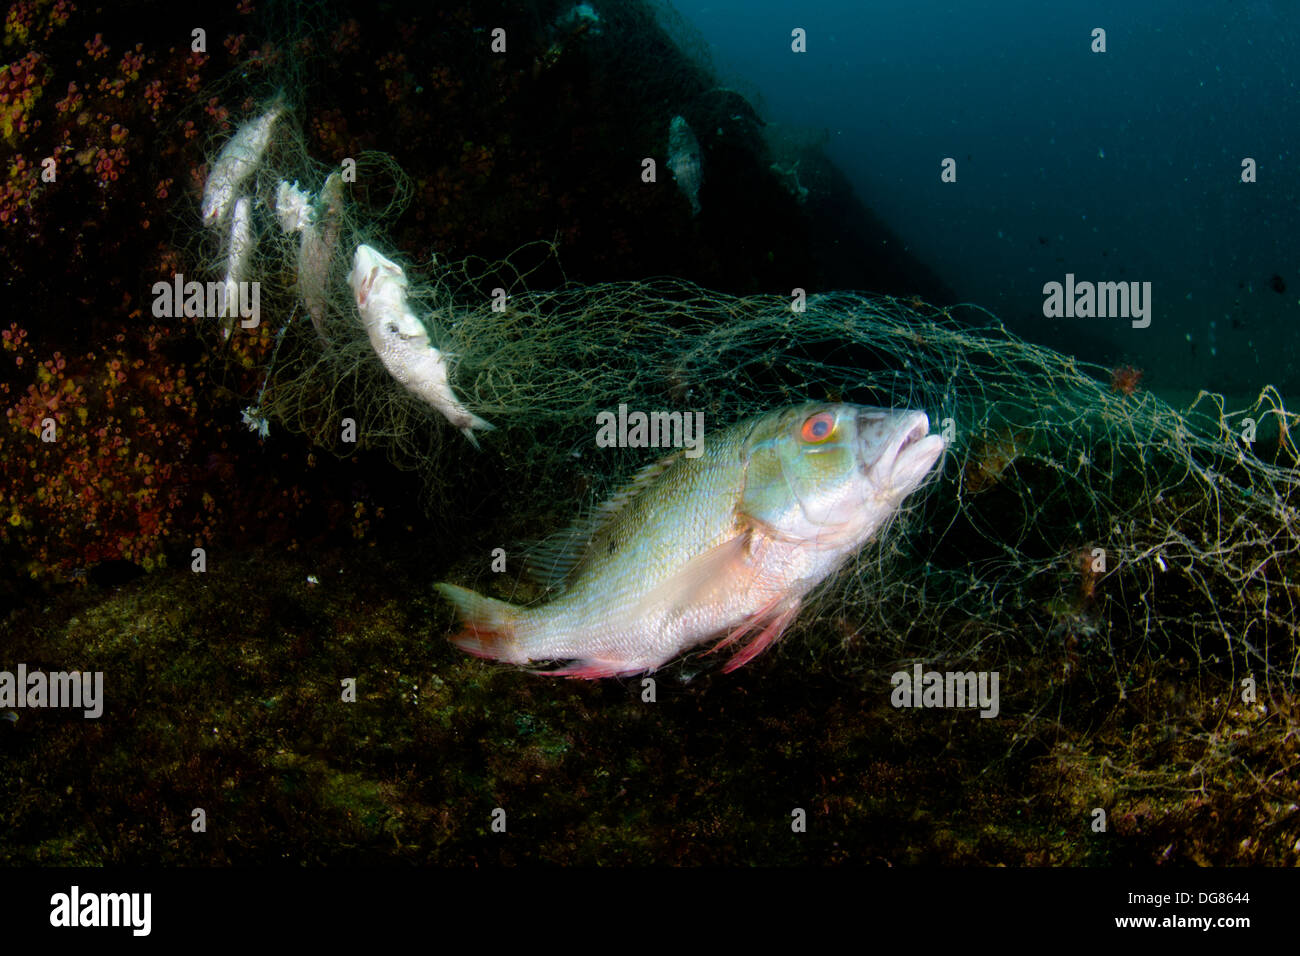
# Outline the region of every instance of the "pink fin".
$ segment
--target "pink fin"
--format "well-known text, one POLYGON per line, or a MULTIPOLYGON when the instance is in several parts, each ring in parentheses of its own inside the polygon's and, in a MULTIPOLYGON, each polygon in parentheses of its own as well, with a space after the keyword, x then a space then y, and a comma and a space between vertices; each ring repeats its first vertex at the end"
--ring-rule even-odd
POLYGON ((774 599, 746 618, 736 627, 709 649, 708 653, 714 653, 734 643, 756 628, 760 624, 764 622, 780 604, 781 598, 774 599))
POLYGON ((734 642, 755 629, 761 621, 767 618, 762 630, 748 643, 737 652, 722 668, 722 673, 730 673, 752 660, 780 637, 796 616, 800 606, 798 600, 769 618, 768 614, 777 605, 775 601, 754 614, 715 646, 712 650, 715 651, 734 642))
POLYGON ((623 663, 611 661, 602 661, 595 659, 585 659, 574 662, 563 668, 557 670, 539 671, 533 672, 549 676, 564 676, 570 678, 595 679, 618 676, 640 672, 645 668, 636 668, 629 670, 623 663))
POLYGON ((436 589, 455 605, 464 623, 464 629, 449 638, 452 643, 466 652, 479 657, 521 663, 527 659, 519 647, 516 627, 519 613, 517 608, 504 602, 480 595, 468 589, 444 583, 436 585, 436 589))
POLYGON ((481 658, 499 660, 512 660, 513 652, 509 647, 513 637, 507 633, 485 631, 471 626, 449 637, 450 642, 465 652, 481 658))

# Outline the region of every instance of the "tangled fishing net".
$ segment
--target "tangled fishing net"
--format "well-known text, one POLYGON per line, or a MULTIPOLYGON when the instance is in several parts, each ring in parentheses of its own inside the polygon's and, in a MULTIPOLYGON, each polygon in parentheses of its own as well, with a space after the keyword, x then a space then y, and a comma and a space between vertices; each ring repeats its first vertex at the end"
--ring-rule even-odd
MULTIPOLYGON (((395 465, 420 471, 430 512, 450 514, 488 496, 498 521, 491 533, 535 539, 561 527, 611 492, 655 451, 595 448, 596 413, 616 409, 703 411, 708 430, 783 404, 822 400, 923 409, 951 444, 938 476, 872 544, 826 586, 773 653, 788 662, 812 655, 874 680, 913 660, 952 670, 1001 670, 1005 715, 1039 727, 1067 708, 1112 707, 1129 698, 1145 700, 1131 727, 1168 705, 1155 686, 1196 686, 1198 705, 1162 727, 1190 744, 1177 757, 1145 762, 1143 733, 1106 767, 1087 768, 1123 788, 1194 788, 1206 773, 1243 754, 1233 735, 1248 725, 1253 746, 1276 754, 1296 747, 1290 704, 1300 666, 1300 529, 1295 416, 1269 387, 1247 408, 1227 408, 1220 396, 1202 393, 1188 410, 1176 410, 1127 376, 1021 340, 977 306, 937 309, 920 301, 853 293, 735 297, 670 278, 532 290, 527 274, 554 250, 527 246, 505 263, 405 263, 411 306, 451 365, 450 385, 464 405, 496 426, 476 452, 456 429, 390 377, 371 348, 346 279, 355 247, 366 241, 401 262, 400 251, 383 245, 382 222, 404 199, 403 176, 389 160, 371 155, 346 197, 328 267, 328 309, 316 322, 306 312, 295 275, 297 240, 260 212, 254 277, 264 283, 256 413, 343 456, 356 450, 339 439, 343 418, 355 419, 359 444, 384 449, 395 465)), ((329 170, 307 160, 289 129, 259 170, 256 188, 266 207, 278 182, 293 181, 318 194, 329 170)), ((460 542, 465 551, 510 543, 490 538, 460 542)))

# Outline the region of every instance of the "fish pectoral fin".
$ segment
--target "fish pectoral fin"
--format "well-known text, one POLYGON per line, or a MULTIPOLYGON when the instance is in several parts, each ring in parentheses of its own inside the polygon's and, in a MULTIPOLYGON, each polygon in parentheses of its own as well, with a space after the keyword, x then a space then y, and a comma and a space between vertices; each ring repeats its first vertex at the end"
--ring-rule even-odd
POLYGON ((750 641, 728 660, 722 669, 722 673, 729 673, 749 662, 779 638, 797 615, 800 605, 799 599, 786 603, 784 599, 778 598, 751 615, 711 649, 710 653, 715 652, 735 642, 762 625, 762 630, 750 641))
POLYGON ((671 619, 692 608, 709 604, 719 592, 729 592, 738 587, 743 587, 747 576, 752 573, 748 561, 750 530, 747 528, 721 544, 694 557, 640 599, 631 613, 634 619, 644 619, 650 616, 665 613, 671 619))
POLYGON ((480 657, 517 663, 526 663, 529 659, 518 638, 519 608, 511 604, 481 595, 469 589, 446 583, 438 583, 435 588, 455 606, 465 626, 463 630, 449 637, 451 642, 466 652, 480 657))

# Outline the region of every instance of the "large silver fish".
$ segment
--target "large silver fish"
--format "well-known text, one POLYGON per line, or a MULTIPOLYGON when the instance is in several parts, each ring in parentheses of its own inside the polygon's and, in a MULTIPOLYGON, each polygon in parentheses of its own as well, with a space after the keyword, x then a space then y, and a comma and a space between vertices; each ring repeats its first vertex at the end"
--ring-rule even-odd
POLYGON ((445 582, 437 589, 457 607, 466 628, 451 640, 469 653, 518 664, 543 661, 570 661, 567 667, 546 673, 592 678, 652 671, 692 646, 722 636, 717 648, 737 646, 724 671, 737 669, 775 641, 795 618, 806 595, 870 539, 928 474, 945 449, 945 439, 930 433, 926 413, 840 404, 793 406, 736 424, 706 440, 704 454, 692 459, 680 452, 642 470, 628 486, 572 532, 569 547, 555 547, 541 557, 551 582, 563 588, 557 599, 536 607, 518 607, 445 582))

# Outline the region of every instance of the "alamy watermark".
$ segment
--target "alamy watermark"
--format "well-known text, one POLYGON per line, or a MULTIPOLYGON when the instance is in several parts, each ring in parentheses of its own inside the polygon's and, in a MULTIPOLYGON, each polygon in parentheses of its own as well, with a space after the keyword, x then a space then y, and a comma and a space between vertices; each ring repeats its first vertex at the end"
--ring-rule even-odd
POLYGON ((698 458, 703 452, 704 413, 700 411, 693 412, 659 412, 628 411, 627 404, 619 404, 617 415, 612 411, 601 411, 596 416, 596 446, 602 448, 620 447, 633 448, 685 448, 686 458, 698 458))
POLYGON ((0 671, 0 708, 63 708, 82 709, 86 718, 95 719, 101 717, 103 710, 103 672, 58 672, 28 671, 26 664, 18 664, 16 672, 0 671))
POLYGON ((241 318, 240 326, 245 329, 257 328, 260 320, 260 283, 256 281, 185 281, 182 273, 175 273, 172 282, 158 281, 151 287, 154 298, 152 313, 157 318, 189 317, 222 318, 241 318))
POLYGON ((911 671, 898 671, 891 676, 891 683, 894 688, 891 694, 891 704, 897 708, 980 708, 981 718, 995 718, 999 712, 999 672, 976 671, 952 672, 924 671, 922 664, 916 663, 911 671))
POLYGON ((100 893, 82 892, 78 885, 72 885, 68 893, 57 893, 51 896, 50 925, 57 928, 90 927, 94 928, 115 927, 131 928, 134 936, 148 936, 151 931, 151 893, 145 892, 100 893))
POLYGON ((1067 273, 1064 284, 1053 281, 1045 283, 1043 287, 1044 300, 1043 315, 1048 318, 1131 318, 1132 328, 1147 328, 1151 321, 1151 282, 1107 282, 1075 281, 1074 273, 1067 273))

